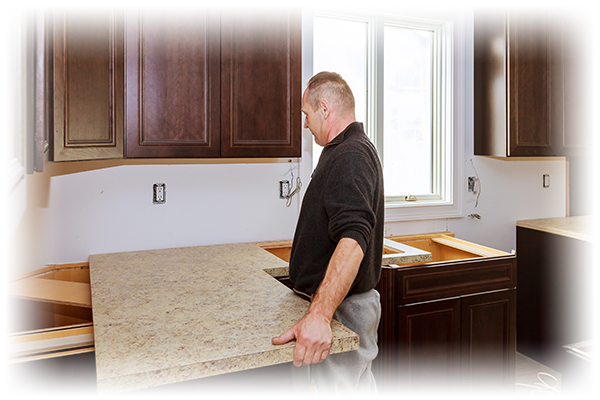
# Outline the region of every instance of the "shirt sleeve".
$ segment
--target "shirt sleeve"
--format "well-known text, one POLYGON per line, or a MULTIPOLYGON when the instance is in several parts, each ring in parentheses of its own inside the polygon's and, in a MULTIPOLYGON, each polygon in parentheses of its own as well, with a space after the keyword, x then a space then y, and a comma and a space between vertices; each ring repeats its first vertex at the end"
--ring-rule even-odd
POLYGON ((366 155, 359 152, 348 152, 337 157, 332 164, 326 181, 327 185, 324 189, 324 201, 327 214, 329 218, 328 233, 331 240, 336 243, 344 237, 355 239, 365 253, 376 221, 374 205, 378 180, 376 170, 366 155))

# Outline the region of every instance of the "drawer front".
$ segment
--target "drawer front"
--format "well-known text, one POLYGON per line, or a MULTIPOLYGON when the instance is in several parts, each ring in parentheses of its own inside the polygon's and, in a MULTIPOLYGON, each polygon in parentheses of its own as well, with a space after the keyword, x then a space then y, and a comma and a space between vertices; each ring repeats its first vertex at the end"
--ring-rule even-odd
POLYGON ((478 259, 422 265, 416 268, 398 269, 396 276, 396 304, 406 304, 443 298, 516 287, 516 256, 511 256, 488 259, 478 259))

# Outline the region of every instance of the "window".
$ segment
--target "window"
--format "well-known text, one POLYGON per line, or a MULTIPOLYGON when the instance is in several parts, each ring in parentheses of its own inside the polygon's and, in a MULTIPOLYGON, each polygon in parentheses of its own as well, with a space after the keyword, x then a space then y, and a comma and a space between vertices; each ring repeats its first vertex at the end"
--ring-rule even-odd
MULTIPOLYGON (((356 119, 364 123, 365 131, 377 148, 383 165, 386 197, 387 220, 415 219, 415 212, 406 214, 406 208, 438 207, 432 212, 420 212, 424 218, 454 216, 460 216, 460 207, 456 197, 455 183, 457 150, 461 150, 455 136, 454 58, 456 53, 454 39, 454 18, 431 18, 383 15, 369 15, 364 13, 316 12, 312 19, 312 74, 327 70, 340 73, 348 82, 356 98, 356 119), (404 208, 403 216, 393 217, 393 209, 404 208)), ((313 142, 313 167, 317 163, 321 148, 313 142)))

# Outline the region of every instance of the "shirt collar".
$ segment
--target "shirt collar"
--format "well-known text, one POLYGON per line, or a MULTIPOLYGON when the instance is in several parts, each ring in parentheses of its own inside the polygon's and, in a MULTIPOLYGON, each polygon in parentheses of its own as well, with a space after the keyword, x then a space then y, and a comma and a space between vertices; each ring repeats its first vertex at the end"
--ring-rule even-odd
POLYGON ((345 129, 324 146, 325 147, 338 144, 344 141, 345 137, 345 136, 351 129, 351 128, 357 124, 360 126, 361 130, 363 129, 363 124, 360 122, 355 122, 357 121, 350 123, 345 129))

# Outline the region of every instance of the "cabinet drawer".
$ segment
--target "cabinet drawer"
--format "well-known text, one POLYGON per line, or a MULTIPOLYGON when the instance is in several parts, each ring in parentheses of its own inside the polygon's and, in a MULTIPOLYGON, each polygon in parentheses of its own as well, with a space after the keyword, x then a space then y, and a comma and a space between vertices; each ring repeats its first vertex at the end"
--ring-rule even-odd
POLYGON ((459 262, 450 262, 446 265, 439 265, 435 268, 427 268, 423 269, 398 271, 396 275, 396 284, 398 289, 397 304, 405 304, 448 297, 516 287, 516 262, 514 257, 483 260, 467 260, 459 262))
POLYGON ((432 261, 416 263, 400 266, 386 266, 385 277, 393 276, 393 288, 395 303, 399 305, 495 290, 506 289, 516 287, 516 256, 511 254, 455 238, 451 232, 434 234, 394 237, 389 239, 432 253, 432 261))

